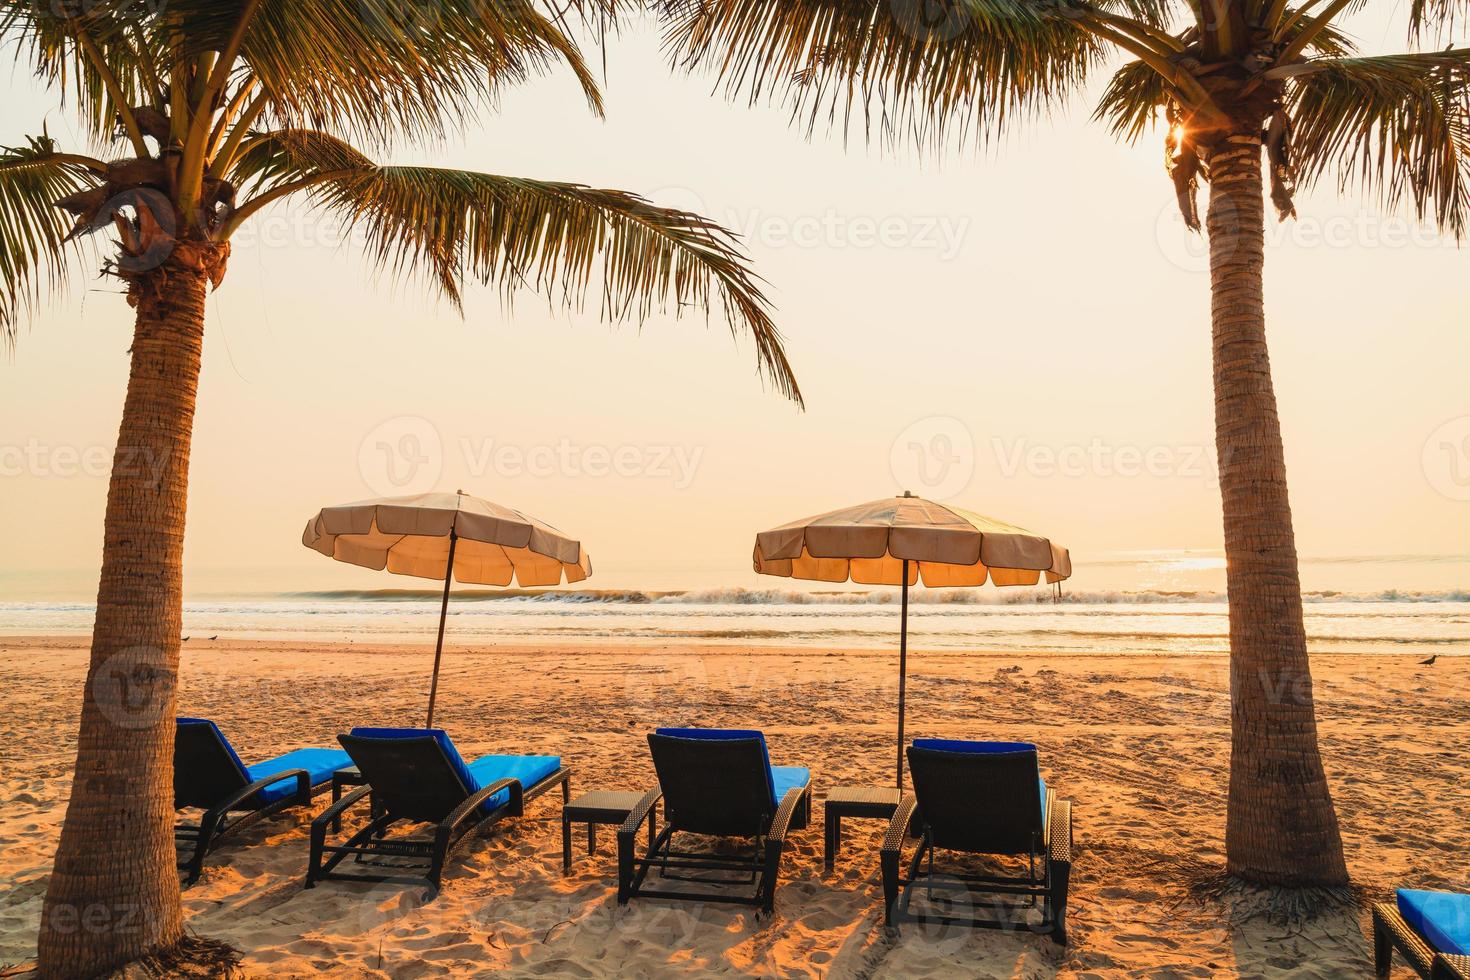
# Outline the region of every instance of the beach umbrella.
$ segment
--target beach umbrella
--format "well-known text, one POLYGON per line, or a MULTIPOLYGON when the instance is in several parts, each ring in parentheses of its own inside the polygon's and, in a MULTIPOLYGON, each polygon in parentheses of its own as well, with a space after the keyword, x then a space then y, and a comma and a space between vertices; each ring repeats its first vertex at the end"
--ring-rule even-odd
POLYGON ((459 492, 454 494, 436 493, 371 500, 324 508, 306 524, 302 544, 333 559, 376 570, 444 581, 426 727, 432 725, 451 583, 503 586, 543 587, 582 581, 591 574, 590 560, 579 542, 544 523, 515 510, 459 492))
POLYGON ((901 586, 897 775, 898 789, 903 789, 908 604, 909 588, 921 582, 928 587, 970 587, 990 582, 998 586, 1035 585, 1043 579, 1053 585, 1071 576, 1069 551, 1025 529, 961 509, 923 499, 906 492, 901 496, 878 500, 795 521, 756 535, 754 566, 756 573, 818 581, 901 586))

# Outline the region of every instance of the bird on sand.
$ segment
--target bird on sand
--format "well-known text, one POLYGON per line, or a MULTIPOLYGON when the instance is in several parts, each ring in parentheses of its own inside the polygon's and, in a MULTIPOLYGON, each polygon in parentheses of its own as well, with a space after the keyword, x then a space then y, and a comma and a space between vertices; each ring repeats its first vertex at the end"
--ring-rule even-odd
POLYGON ((1437 659, 1437 655, 1433 655, 1425 660, 1419 662, 1419 665, 1434 665, 1437 659))

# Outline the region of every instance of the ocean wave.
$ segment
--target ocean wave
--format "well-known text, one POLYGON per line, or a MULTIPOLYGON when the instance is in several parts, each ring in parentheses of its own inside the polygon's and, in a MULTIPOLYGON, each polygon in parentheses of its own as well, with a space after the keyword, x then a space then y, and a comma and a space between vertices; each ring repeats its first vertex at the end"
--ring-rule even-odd
MULTIPOLYGON (((485 589, 455 590, 454 602, 496 602, 590 604, 661 604, 721 606, 779 605, 893 605, 901 601, 899 589, 803 591, 788 589, 752 589, 734 587, 717 589, 652 591, 629 589, 549 590, 527 589, 485 589)), ((1069 605, 1225 604, 1228 595, 1221 590, 1064 590, 1060 602, 1069 605)), ((911 589, 910 603, 920 605, 1048 605, 1056 601, 1048 588, 911 589)), ((1302 593, 1305 603, 1470 603, 1470 589, 1427 591, 1389 589, 1366 592, 1315 590, 1302 593)), ((293 602, 400 602, 441 597, 441 590, 388 589, 380 590, 341 590, 284 593, 270 598, 293 602)))
MULTIPOLYGON (((899 589, 801 591, 790 589, 733 588, 656 591, 629 589, 458 589, 452 594, 456 605, 484 603, 543 606, 578 606, 582 607, 640 605, 724 607, 779 606, 891 606, 900 603, 899 589)), ((401 589, 307 591, 235 597, 196 597, 185 602, 191 610, 264 614, 286 612, 276 604, 290 604, 290 612, 304 615, 343 614, 363 605, 410 605, 441 597, 442 590, 401 589)), ((1228 600, 1224 591, 1198 590, 1064 590, 1059 601, 1065 607, 1224 605, 1228 600)), ((909 601, 917 606, 1048 606, 1057 601, 1047 588, 913 589, 909 601)), ((1431 591, 1389 589, 1365 592, 1315 590, 1302 593, 1306 604, 1425 604, 1470 603, 1470 589, 1431 591)), ((31 613, 84 613, 95 608, 90 604, 67 602, 0 602, 0 611, 31 613)))
MULTIPOLYGON (((456 601, 507 601, 624 602, 628 603, 647 602, 667 593, 632 590, 602 589, 568 590, 510 588, 496 589, 468 589, 456 588, 452 594, 456 601)), ((442 587, 437 589, 420 589, 404 588, 301 591, 260 595, 252 597, 294 601, 332 601, 393 602, 442 597, 442 587)))

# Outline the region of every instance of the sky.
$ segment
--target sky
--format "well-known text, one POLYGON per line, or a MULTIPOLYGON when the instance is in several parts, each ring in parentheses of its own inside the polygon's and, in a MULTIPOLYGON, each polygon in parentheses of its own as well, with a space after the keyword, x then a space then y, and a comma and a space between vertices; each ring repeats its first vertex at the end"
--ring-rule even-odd
MULTIPOLYGON (((1086 588, 1089 564, 1159 548, 1217 552, 1222 541, 1214 461, 1207 276, 1202 239, 1182 228, 1162 164, 1162 133, 1127 147, 1090 119, 1098 88, 989 146, 930 154, 870 147, 821 131, 808 140, 780 106, 729 104, 705 77, 670 76, 651 25, 635 25, 607 49, 606 120, 591 117, 566 72, 512 90, 444 142, 384 161, 437 164, 625 189, 712 217, 737 231, 766 286, 808 406, 801 412, 758 378, 753 350, 717 317, 657 315, 641 325, 601 323, 596 308, 568 313, 527 292, 508 308, 493 289, 470 287, 463 318, 420 286, 378 277, 334 222, 297 205, 275 206, 237 237, 224 286, 210 299, 192 466, 185 577, 190 595, 239 590, 388 587, 414 584, 328 561, 300 545, 302 526, 322 506, 393 493, 461 489, 525 511, 583 540, 601 587, 769 586, 749 570, 754 532, 799 517, 908 490, 1031 528, 1071 548, 1086 588)), ((1342 196, 1331 183, 1298 196, 1301 221, 1268 227, 1267 316, 1300 552, 1314 556, 1470 554, 1469 253, 1354 191, 1342 196)), ((109 464, 127 375, 131 314, 117 288, 87 267, 26 326, 0 374, 0 598, 94 595, 109 464)), ((0 108, 0 144, 40 131, 81 147, 67 111, 17 68, 0 108)), ((1347 24, 1369 53, 1403 47, 1397 5, 1376 3, 1347 24)))

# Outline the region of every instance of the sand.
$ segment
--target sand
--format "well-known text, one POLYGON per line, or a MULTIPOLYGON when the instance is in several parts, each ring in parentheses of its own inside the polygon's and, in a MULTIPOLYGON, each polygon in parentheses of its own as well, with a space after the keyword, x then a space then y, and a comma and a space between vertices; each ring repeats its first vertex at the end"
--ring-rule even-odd
MULTIPOLYGON (((617 645, 571 649, 482 647, 447 651, 438 718, 467 756, 491 752, 557 753, 575 770, 574 788, 641 789, 652 781, 644 733, 664 724, 761 726, 767 734, 775 763, 811 766, 818 798, 814 825, 797 833, 771 920, 734 906, 677 907, 649 900, 618 909, 610 833, 595 857, 581 850, 569 876, 560 871, 559 794, 533 801, 525 818, 473 839, 454 854, 441 896, 424 907, 415 888, 332 883, 304 891, 307 816, 286 816, 247 831, 210 858, 203 879, 183 894, 189 929, 237 945, 250 976, 294 977, 325 971, 373 977, 509 974, 584 977, 701 974, 853 977, 1024 976, 1346 976, 1371 972, 1366 913, 1348 908, 1290 927, 1242 915, 1248 903, 1202 896, 1189 885, 1221 867, 1229 739, 1224 659, 916 653, 911 657, 910 732, 915 735, 1031 740, 1039 744, 1047 782, 1073 800, 1077 843, 1068 948, 1030 934, 908 929, 895 941, 881 929, 877 822, 853 821, 834 874, 821 872, 821 796, 831 784, 886 784, 892 777, 896 657, 884 652, 617 645)), ((1470 823, 1463 818, 1470 775, 1470 657, 1419 668, 1414 657, 1339 655, 1315 659, 1322 746, 1355 880, 1368 898, 1403 884, 1464 889, 1470 882, 1470 823)), ((334 733, 362 723, 419 723, 431 650, 346 643, 193 641, 185 649, 179 711, 215 718, 249 761, 305 745, 332 745, 334 733)), ((0 655, 6 709, 0 716, 0 965, 33 959, 39 910, 67 796, 86 647, 81 639, 4 638, 0 655)))

